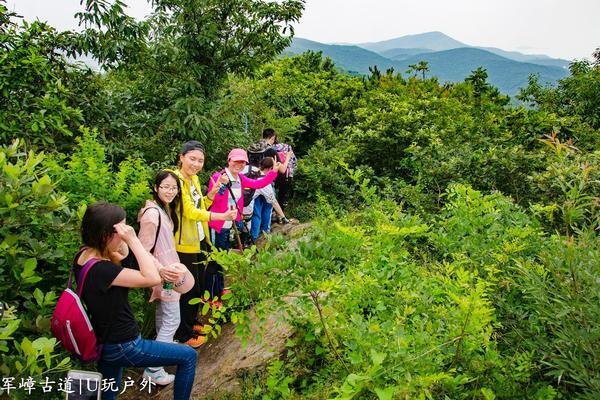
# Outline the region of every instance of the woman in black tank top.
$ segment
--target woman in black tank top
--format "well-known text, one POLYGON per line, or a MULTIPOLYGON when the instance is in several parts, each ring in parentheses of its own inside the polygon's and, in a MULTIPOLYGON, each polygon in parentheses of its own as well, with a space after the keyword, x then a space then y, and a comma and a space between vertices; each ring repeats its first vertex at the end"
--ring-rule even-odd
POLYGON ((189 400, 194 379, 197 353, 189 346, 142 339, 128 300, 128 288, 145 288, 157 285, 162 282, 152 256, 144 248, 132 228, 125 223, 125 212, 121 207, 106 203, 95 203, 88 206, 82 221, 81 232, 85 247, 76 258, 76 272, 91 258, 100 259, 89 271, 83 291, 82 298, 86 306, 99 341, 103 344, 102 356, 98 363, 98 368, 106 382, 111 382, 107 391, 103 393, 102 399, 115 399, 119 391, 123 367, 144 367, 177 366, 174 388, 174 399, 189 400), (139 270, 121 267, 120 262, 129 254, 129 250, 133 253, 139 266, 139 270))

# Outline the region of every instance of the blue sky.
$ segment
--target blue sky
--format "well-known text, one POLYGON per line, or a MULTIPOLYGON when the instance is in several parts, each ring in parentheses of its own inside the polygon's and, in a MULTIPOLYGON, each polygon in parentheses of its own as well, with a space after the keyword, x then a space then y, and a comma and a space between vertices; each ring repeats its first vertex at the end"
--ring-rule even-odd
MULTIPOLYGON (((436 31, 440 31, 464 43, 471 45, 496 47, 531 54, 540 54, 569 59, 590 57, 595 48, 600 46, 600 0, 412 0, 307 0, 304 15, 295 28, 297 36, 326 43, 355 43, 379 41, 405 35, 436 31)), ((18 11, 28 19, 40 18, 60 29, 75 29, 76 23, 72 15, 80 8, 78 0, 7 0, 8 8, 18 11)), ((141 18, 148 13, 150 8, 146 0, 124 0, 129 6, 129 14, 141 18)))

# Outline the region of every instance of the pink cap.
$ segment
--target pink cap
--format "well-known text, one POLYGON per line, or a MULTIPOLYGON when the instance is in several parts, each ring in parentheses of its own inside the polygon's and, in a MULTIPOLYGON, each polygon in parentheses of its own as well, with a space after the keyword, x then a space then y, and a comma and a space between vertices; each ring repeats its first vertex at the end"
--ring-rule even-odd
POLYGON ((236 148, 232 150, 231 150, 228 156, 228 161, 244 161, 248 164, 248 159, 247 154, 245 150, 240 148, 236 148))

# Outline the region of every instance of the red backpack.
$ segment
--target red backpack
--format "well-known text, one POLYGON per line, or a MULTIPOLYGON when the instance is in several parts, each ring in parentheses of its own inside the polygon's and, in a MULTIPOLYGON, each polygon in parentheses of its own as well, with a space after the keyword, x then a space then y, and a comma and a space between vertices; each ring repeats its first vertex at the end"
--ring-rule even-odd
MULTIPOLYGON (((97 342, 97 338, 87 313, 81 301, 82 292, 86 277, 89 271, 100 259, 90 259, 84 265, 80 273, 80 278, 77 284, 77 294, 72 289, 72 278, 75 267, 72 267, 67 287, 63 292, 58 300, 56 307, 51 320, 51 330, 53 335, 61 344, 65 349, 74 355, 84 363, 95 361, 99 359, 101 355, 102 345, 97 342)), ((83 249, 77 254, 80 255, 83 249)))

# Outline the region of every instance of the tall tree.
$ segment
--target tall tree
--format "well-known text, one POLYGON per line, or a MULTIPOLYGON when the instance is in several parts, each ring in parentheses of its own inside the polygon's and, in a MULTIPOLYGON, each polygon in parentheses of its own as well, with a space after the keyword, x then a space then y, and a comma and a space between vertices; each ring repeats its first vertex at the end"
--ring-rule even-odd
POLYGON ((543 87, 536 76, 530 76, 528 86, 521 91, 517 98, 521 100, 537 106, 542 110, 562 115, 577 116, 595 129, 600 129, 600 48, 597 48, 593 55, 594 60, 580 60, 572 62, 569 67, 571 75, 559 81, 558 87, 543 87))
POLYGON ((215 145, 220 142, 243 144, 241 134, 234 126, 223 129, 215 124, 220 91, 229 74, 250 75, 261 65, 277 56, 290 42, 294 32, 292 24, 298 20, 304 7, 304 0, 288 0, 275 2, 263 0, 153 0, 153 12, 146 21, 137 22, 126 16, 124 5, 118 1, 110 5, 106 0, 85 0, 86 7, 79 17, 87 28, 80 41, 82 50, 92 54, 111 72, 103 84, 105 89, 90 105, 84 105, 86 113, 95 113, 96 109, 104 107, 106 112, 99 113, 99 128, 116 144, 112 149, 120 159, 134 149, 139 149, 151 160, 170 156, 156 151, 162 143, 173 143, 193 138, 215 145))
POLYGON ((408 74, 413 73, 415 74, 415 76, 420 72, 424 81, 426 72, 429 72, 429 68, 428 63, 427 61, 419 61, 418 64, 413 64, 409 65, 409 69, 407 71, 408 74))

